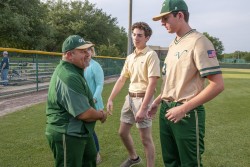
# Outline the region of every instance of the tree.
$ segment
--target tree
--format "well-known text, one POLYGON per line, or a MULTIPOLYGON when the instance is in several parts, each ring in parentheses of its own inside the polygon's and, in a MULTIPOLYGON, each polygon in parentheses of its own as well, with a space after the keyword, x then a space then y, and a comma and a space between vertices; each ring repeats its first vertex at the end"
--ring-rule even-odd
POLYGON ((211 41, 215 48, 216 54, 217 54, 217 58, 220 59, 222 58, 222 52, 224 51, 224 47, 223 44, 219 39, 219 38, 214 37, 210 36, 207 32, 202 33, 211 41))
POLYGON ((236 51, 232 54, 233 56, 231 57, 234 57, 236 59, 244 59, 246 61, 250 61, 250 53, 248 52, 236 51))
POLYGON ((49 28, 44 19, 46 13, 46 9, 44 5, 38 0, 7 0, 0 3, 0 10, 1 8, 0 18, 1 22, 0 27, 1 31, 0 32, 0 45, 3 47, 13 47, 25 49, 44 49, 44 46, 48 39, 46 38, 49 34, 49 28))
POLYGON ((114 57, 120 57, 120 54, 116 46, 115 48, 115 45, 109 45, 111 46, 103 45, 99 45, 101 46, 97 47, 97 55, 103 56, 104 55, 114 57))
POLYGON ((73 1, 57 0, 49 0, 45 1, 35 0, 5 0, 4 2, 0 1, 0 11, 1 9, 0 18, 1 22, 0 27, 0 46, 23 49, 31 49, 61 52, 62 43, 68 35, 77 34, 83 36, 85 40, 89 40, 96 44, 97 49, 100 45, 104 45, 108 48, 112 48, 114 53, 110 55, 120 55, 126 52, 127 35, 124 28, 117 26, 117 19, 97 8, 87 0, 82 1, 78 0, 73 1))
MULTIPOLYGON (((117 19, 110 16, 112 15, 108 15, 100 9, 95 8, 95 5, 90 3, 88 0, 83 1, 75 1, 67 2, 60 0, 56 2, 51 0, 47 2, 49 11, 47 20, 49 25, 51 25, 54 29, 54 39, 56 39, 55 44, 53 47, 55 51, 59 51, 62 43, 64 39, 68 36, 73 34, 77 34, 83 36, 85 40, 91 41, 96 44, 97 48, 101 45, 105 45, 108 49, 112 44, 112 48, 117 48, 115 49, 120 54, 126 51, 126 47, 127 35, 124 28, 117 27, 117 19)), ((112 55, 118 54, 115 51, 112 55)), ((50 44, 50 48, 48 49, 52 49, 50 44)))

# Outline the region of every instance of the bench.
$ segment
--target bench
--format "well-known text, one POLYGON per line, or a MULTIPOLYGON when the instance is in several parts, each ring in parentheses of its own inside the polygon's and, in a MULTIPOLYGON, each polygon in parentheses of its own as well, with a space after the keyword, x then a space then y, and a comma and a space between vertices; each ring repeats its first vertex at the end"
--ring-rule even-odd
POLYGON ((55 68, 55 64, 49 63, 38 63, 38 67, 36 67, 37 65, 37 63, 22 62, 20 63, 10 63, 10 68, 8 77, 9 75, 9 80, 18 80, 22 79, 27 80, 31 80, 36 81, 37 78, 39 79, 37 80, 41 82, 44 81, 46 79, 51 77, 53 72, 55 68), (37 76, 36 78, 37 73, 38 71, 38 77, 37 76))
POLYGON ((38 82, 43 82, 47 80, 45 79, 50 79, 52 75, 40 75, 38 76, 32 76, 27 78, 27 80, 34 81, 36 81, 38 78, 38 82))

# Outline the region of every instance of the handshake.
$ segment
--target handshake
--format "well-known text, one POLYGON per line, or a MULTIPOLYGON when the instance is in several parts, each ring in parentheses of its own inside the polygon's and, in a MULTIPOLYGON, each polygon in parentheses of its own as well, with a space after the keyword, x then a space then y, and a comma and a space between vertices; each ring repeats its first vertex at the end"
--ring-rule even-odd
POLYGON ((104 110, 99 110, 99 111, 102 115, 100 119, 98 119, 102 122, 100 123, 104 123, 106 121, 107 117, 107 112, 102 111, 104 110))

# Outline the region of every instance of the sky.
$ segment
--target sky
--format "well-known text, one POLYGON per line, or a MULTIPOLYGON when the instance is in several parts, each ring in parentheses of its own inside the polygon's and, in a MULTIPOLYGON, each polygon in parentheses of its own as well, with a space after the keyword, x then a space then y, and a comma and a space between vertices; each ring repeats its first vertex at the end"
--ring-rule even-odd
MULTIPOLYGON (((218 38, 223 43, 224 49, 224 53, 232 53, 236 51, 245 51, 250 52, 250 12, 249 8, 250 4, 250 0, 239 0, 235 1, 227 0, 186 0, 189 10, 190 16, 189 23, 191 28, 195 29, 201 33, 206 32, 211 36, 218 38)), ((135 22, 142 21, 148 23, 153 30, 153 34, 147 44, 156 46, 167 47, 174 38, 175 38, 175 34, 169 34, 165 28, 161 25, 160 21, 152 21, 152 17, 153 17, 159 14, 162 6, 163 0, 133 0, 132 4, 133 8, 132 13, 132 24, 135 22)), ((113 18, 117 18, 118 24, 116 24, 120 27, 124 27, 127 32, 129 19, 129 0, 89 0, 90 3, 95 4, 95 7, 102 10, 113 18)))

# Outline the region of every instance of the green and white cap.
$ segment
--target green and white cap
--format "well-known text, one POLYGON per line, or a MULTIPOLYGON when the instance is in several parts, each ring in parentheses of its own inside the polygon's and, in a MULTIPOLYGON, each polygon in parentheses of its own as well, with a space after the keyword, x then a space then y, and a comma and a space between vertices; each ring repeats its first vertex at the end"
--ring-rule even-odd
POLYGON ((63 43, 62 47, 62 51, 63 53, 74 49, 86 49, 90 47, 94 46, 94 44, 87 43, 81 36, 77 35, 72 35, 68 37, 63 43))
POLYGON ((157 21, 161 19, 164 16, 172 12, 177 11, 188 11, 188 8, 186 3, 184 2, 186 1, 180 0, 165 0, 162 5, 162 9, 161 10, 160 15, 153 17, 153 21, 157 21))

